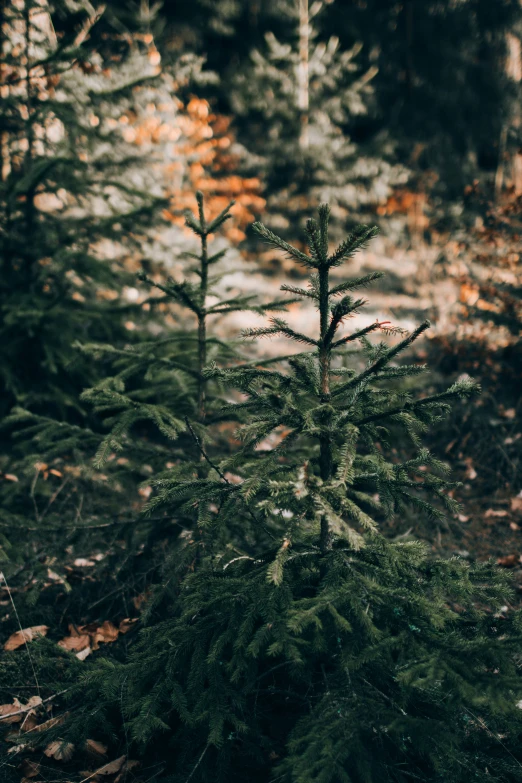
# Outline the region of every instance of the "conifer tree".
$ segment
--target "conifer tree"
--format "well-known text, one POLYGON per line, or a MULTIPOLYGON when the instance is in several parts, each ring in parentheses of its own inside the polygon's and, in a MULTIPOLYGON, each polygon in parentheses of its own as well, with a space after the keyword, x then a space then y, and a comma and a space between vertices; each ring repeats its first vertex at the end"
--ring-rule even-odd
POLYGON ((117 121, 123 110, 120 98, 136 84, 153 76, 156 69, 137 51, 107 73, 104 60, 88 45, 89 33, 100 17, 88 3, 72 12, 59 2, 50 9, 30 0, 3 7, 2 91, 3 155, 0 240, 2 244, 1 299, 1 337, 4 348, 0 370, 2 397, 0 413, 4 416, 15 402, 39 411, 77 418, 82 416, 77 403, 78 393, 96 379, 92 366, 72 361, 71 344, 83 335, 114 341, 130 337, 123 325, 128 317, 129 302, 115 302, 113 294, 131 277, 103 256, 102 244, 123 245, 127 254, 138 244, 137 225, 145 229, 161 202, 160 194, 141 189, 130 173, 139 156, 122 138, 117 121))
POLYGON ((200 451, 211 471, 184 479, 176 469, 155 479, 148 510, 214 502, 219 512, 200 556, 161 614, 151 619, 125 663, 102 659, 93 665, 82 683, 82 700, 88 699, 87 709, 73 714, 67 730, 60 726, 59 735, 74 743, 103 725, 108 733, 120 724, 122 742, 135 744, 133 754, 146 753, 147 763, 158 764, 158 778, 167 781, 284 781, 288 783, 405 783, 413 779, 431 783, 520 781, 520 684, 516 654, 520 643, 520 619, 516 613, 493 613, 511 596, 507 579, 492 565, 435 558, 416 541, 388 541, 378 532, 374 517, 377 509, 400 510, 407 503, 438 513, 417 491, 428 492, 444 502, 445 466, 424 449, 404 464, 389 461, 380 446, 402 426, 417 443, 419 434, 438 422, 452 400, 475 393, 474 382, 464 379, 440 394, 418 399, 394 389, 395 379, 419 374, 426 368, 394 364, 394 359, 428 328, 427 321, 393 345, 371 343, 368 336, 388 326, 378 321, 345 334, 340 327, 365 304, 351 294, 379 276, 372 274, 331 286, 330 270, 343 264, 376 233, 372 227, 359 226, 332 252, 328 240, 329 208, 321 206, 318 220, 307 221, 308 254, 289 244, 259 223, 257 233, 309 270, 309 288, 283 287, 315 305, 318 323, 315 333, 299 333, 278 317, 267 327, 247 332, 249 336, 283 335, 312 349, 290 358, 288 372, 263 367, 209 368, 206 375, 240 389, 245 397, 229 409, 249 414, 239 430, 243 443, 236 454, 210 457, 200 439, 200 451), (214 528, 220 524, 233 537, 235 552, 220 545, 214 528), (275 449, 258 448, 280 426, 286 435, 275 449), (347 348, 358 344, 365 363, 345 362, 347 348))
MULTIPOLYGON (((76 349, 104 367, 107 377, 81 395, 81 403, 92 408, 100 425, 96 428, 80 427, 17 407, 3 425, 15 432, 14 445, 20 443, 20 464, 34 482, 31 493, 36 510, 43 505, 44 518, 31 520, 32 510, 26 508, 29 492, 21 493, 17 484, 4 493, 4 522, 11 530, 27 526, 45 536, 47 531, 59 530, 62 518, 75 518, 77 523, 68 525, 68 538, 53 542, 53 568, 64 580, 73 558, 64 548, 73 542, 75 552, 103 553, 107 526, 122 539, 122 547, 113 547, 109 559, 104 558, 92 573, 98 580, 88 589, 83 588, 76 602, 93 602, 93 591, 99 591, 102 606, 115 589, 124 596, 144 592, 157 578, 163 564, 157 558, 156 545, 167 537, 170 553, 179 552, 179 545, 213 518, 213 504, 184 504, 149 518, 140 512, 151 491, 150 478, 175 473, 185 480, 195 474, 202 478, 211 470, 201 454, 200 441, 204 441, 210 453, 227 451, 231 425, 222 413, 224 401, 222 385, 203 374, 208 361, 234 365, 250 359, 214 333, 216 321, 230 313, 248 309, 259 313, 285 308, 290 299, 259 305, 256 295, 242 295, 229 288, 224 278, 232 271, 225 261, 228 244, 213 249, 211 240, 229 218, 233 202, 211 219, 205 209, 203 193, 197 192, 197 214, 187 213, 186 221, 199 243, 199 252, 185 251, 183 279, 163 275, 157 270, 139 275, 142 284, 151 291, 147 299, 150 335, 127 345, 77 342, 76 349), (66 477, 71 487, 55 502, 46 507, 44 475, 33 476, 35 462, 47 479, 49 467, 66 477), (165 312, 173 314, 179 326, 163 319, 165 312), (80 518, 76 511, 79 494, 83 499, 80 518)), ((47 560, 36 569, 43 580, 47 577, 47 560)), ((5 572, 17 571, 19 561, 15 557, 5 572)), ((179 555, 180 569, 186 560, 179 555)))
POLYGON ((353 121, 368 112, 372 97, 371 82, 377 71, 371 66, 364 71, 356 62, 362 44, 343 50, 337 37, 323 34, 321 16, 327 17, 326 3, 306 0, 289 0, 276 9, 284 24, 284 31, 279 39, 272 31, 265 34, 265 46, 252 51, 250 67, 239 70, 231 89, 232 107, 245 131, 242 137, 247 147, 256 152, 256 168, 261 162, 268 198, 267 206, 275 225, 287 235, 291 225, 303 222, 308 208, 317 206, 321 201, 330 200, 336 204, 336 218, 353 221, 365 206, 381 202, 388 195, 390 186, 405 179, 405 170, 386 161, 392 150, 383 139, 360 148, 349 136, 353 121))
POLYGON ((102 21, 89 3, 44 5, 30 1, 2 5, 2 144, 3 164, 0 188, 0 332, 3 348, 0 364, 0 558, 11 557, 5 573, 17 572, 21 562, 34 562, 40 587, 53 557, 60 561, 75 521, 80 523, 84 499, 94 484, 97 509, 107 503, 104 513, 111 514, 113 495, 101 473, 81 473, 82 445, 90 451, 99 441, 99 425, 88 406, 78 400, 81 392, 104 376, 104 369, 85 352, 74 350, 75 341, 109 341, 114 349, 140 342, 142 303, 127 298, 126 293, 136 293, 134 271, 167 204, 149 145, 140 147, 128 132, 133 120, 142 119, 151 96, 147 86, 158 74, 157 51, 151 49, 151 36, 127 36, 108 24, 98 38, 95 27, 102 21), (39 422, 55 428, 64 447, 47 448, 39 422), (13 430, 30 425, 36 426, 34 443, 12 438, 13 430), (13 404, 23 409, 10 414, 13 404))

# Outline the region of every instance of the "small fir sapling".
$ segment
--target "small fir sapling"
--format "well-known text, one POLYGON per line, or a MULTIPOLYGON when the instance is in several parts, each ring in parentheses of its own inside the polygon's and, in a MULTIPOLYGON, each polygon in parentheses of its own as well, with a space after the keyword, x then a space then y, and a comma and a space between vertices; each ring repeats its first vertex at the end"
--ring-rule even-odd
MULTIPOLYGON (((222 385, 206 377, 203 370, 207 360, 236 364, 245 362, 236 348, 213 333, 207 334, 208 322, 240 310, 283 310, 290 299, 259 305, 252 295, 236 295, 220 284, 228 269, 222 264, 227 248, 211 252, 208 241, 230 217, 231 203, 213 219, 206 218, 203 193, 197 192, 198 215, 187 214, 186 222, 199 239, 200 253, 190 253, 184 279, 159 281, 141 273, 141 281, 154 291, 143 304, 150 305, 150 322, 161 329, 156 337, 125 345, 77 343, 77 349, 104 363, 108 377, 82 395, 82 403, 88 403, 109 432, 94 431, 17 408, 4 424, 16 430, 15 443, 30 454, 24 462, 31 470, 36 460, 46 468, 58 459, 71 488, 45 510, 45 520, 31 521, 30 528, 37 524, 43 533, 60 529, 60 520, 67 516, 77 521, 67 527, 76 547, 103 548, 104 529, 109 525, 125 541, 124 572, 120 571, 118 551, 95 567, 98 572, 134 585, 138 566, 127 554, 139 551, 140 561, 153 582, 157 575, 154 544, 167 538, 171 549, 177 552, 176 541, 213 518, 213 506, 190 503, 174 511, 173 505, 153 517, 140 514, 153 475, 159 481, 164 471, 185 480, 195 472, 200 479, 210 470, 202 454, 201 443, 212 453, 230 450, 227 434, 228 423, 221 413, 224 401, 222 385), (175 329, 164 320, 164 312, 173 313, 179 325, 175 329), (76 507, 78 497, 83 497, 80 520, 76 507)), ((6 518, 12 527, 28 525, 22 500, 6 510, 6 518)), ((138 580, 141 592, 146 585, 138 580)))
POLYGON ((520 619, 516 613, 492 614, 511 596, 507 577, 491 565, 433 557, 421 542, 387 540, 379 533, 370 512, 372 504, 394 511, 411 502, 428 511, 432 506, 416 494, 420 486, 441 501, 449 482, 439 475, 444 467, 425 450, 401 465, 388 462, 374 442, 401 425, 417 440, 421 432, 439 421, 451 400, 477 391, 472 381, 461 381, 440 394, 418 399, 389 389, 390 380, 419 372, 417 367, 391 366, 392 360, 427 329, 426 322, 393 346, 371 344, 366 336, 381 329, 379 321, 341 336, 340 323, 364 305, 351 292, 375 278, 374 273, 331 287, 330 270, 348 259, 373 236, 373 228, 359 227, 331 254, 328 247, 328 206, 307 224, 309 254, 302 253, 257 223, 254 230, 310 270, 309 287, 291 292, 316 302, 319 326, 315 337, 299 333, 277 317, 268 327, 247 332, 250 336, 282 334, 313 349, 289 359, 289 373, 261 367, 209 368, 206 374, 242 391, 246 397, 234 406, 244 415, 243 442, 236 455, 212 459, 209 475, 182 480, 178 472, 151 482, 157 490, 148 507, 215 502, 222 528, 249 530, 249 551, 215 546, 215 525, 208 532, 208 548, 184 579, 167 612, 148 624, 125 664, 100 659, 87 675, 81 687, 98 709, 73 716, 69 729, 72 739, 103 721, 117 721, 123 739, 160 766, 159 779, 171 781, 282 781, 289 783, 407 783, 413 779, 431 783, 520 781, 520 685, 517 656, 520 645, 520 619), (357 340, 366 359, 364 369, 342 367, 335 358, 357 340), (257 448, 267 434, 283 426, 287 435, 275 449, 257 448), (280 543, 267 543, 266 528, 280 543), (232 484, 226 474, 233 469, 238 480, 232 484), (418 469, 431 465, 433 474, 418 469))

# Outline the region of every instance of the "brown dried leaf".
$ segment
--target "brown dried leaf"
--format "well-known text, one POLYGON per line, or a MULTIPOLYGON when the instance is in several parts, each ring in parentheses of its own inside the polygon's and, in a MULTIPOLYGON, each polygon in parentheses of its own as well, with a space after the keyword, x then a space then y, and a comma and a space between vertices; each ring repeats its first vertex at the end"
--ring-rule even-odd
MULTIPOLYGON (((66 650, 78 652, 83 650, 90 646, 90 636, 87 634, 78 634, 73 628, 74 632, 70 636, 66 637, 58 642, 59 646, 66 650)), ((72 626, 69 627, 71 631, 72 626)))
POLYGON ((138 618, 124 618, 120 623, 118 629, 121 634, 125 634, 133 628, 138 621, 138 618))
POLYGON ((119 783, 126 779, 128 773, 134 769, 140 766, 140 762, 137 760, 131 760, 126 761, 122 767, 120 772, 116 778, 115 777, 114 783, 119 783))
POLYGON ((41 766, 40 764, 36 762, 29 759, 24 759, 21 765, 21 770, 25 778, 32 778, 36 777, 39 773, 41 766))
POLYGON ((23 714, 14 715, 11 713, 15 713, 22 709, 23 709, 23 705, 15 697, 13 704, 8 704, 0 705, 0 722, 4 724, 9 724, 21 722, 23 718, 23 714), (8 715, 11 717, 3 717, 8 715))
POLYGON ((516 512, 522 513, 522 493, 519 493, 517 496, 511 499, 511 511, 516 512))
POLYGON ((39 695, 34 695, 29 698, 26 705, 28 707, 36 707, 41 705, 42 703, 42 699, 39 695))
POLYGON ((512 554, 504 557, 498 558, 497 562, 499 566, 506 568, 512 568, 516 566, 520 563, 520 556, 517 554, 512 554))
POLYGON ((91 739, 87 739, 85 744, 85 748, 87 752, 97 757, 107 755, 107 746, 100 742, 91 739))
POLYGON ((112 622, 105 620, 102 625, 98 627, 94 635, 94 641, 95 645, 100 642, 107 643, 115 642, 118 637, 119 633, 118 629, 112 622))
POLYGON ((472 459, 469 457, 464 460, 466 464, 466 470, 465 477, 469 480, 473 480, 477 478, 477 473, 472 463, 472 459))
POLYGON ((27 642, 34 640, 37 636, 45 636, 49 630, 48 626, 41 625, 39 626, 35 626, 17 631, 11 635, 4 645, 4 649, 7 651, 12 651, 22 646, 27 642))
POLYGON ((509 514, 506 510, 497 510, 489 508, 485 513, 485 518, 489 518, 496 517, 498 518, 505 517, 509 514))
POLYGON ((52 742, 45 748, 44 752, 47 757, 55 759, 59 761, 69 761, 72 757, 75 749, 72 743, 57 740, 52 742))
POLYGON ((126 755, 124 755, 108 763, 96 770, 95 775, 108 776, 113 775, 119 772, 127 758, 126 755))
POLYGON ((51 718, 35 727, 34 727, 33 731, 38 732, 46 731, 47 730, 63 723, 70 713, 66 712, 61 715, 51 718))

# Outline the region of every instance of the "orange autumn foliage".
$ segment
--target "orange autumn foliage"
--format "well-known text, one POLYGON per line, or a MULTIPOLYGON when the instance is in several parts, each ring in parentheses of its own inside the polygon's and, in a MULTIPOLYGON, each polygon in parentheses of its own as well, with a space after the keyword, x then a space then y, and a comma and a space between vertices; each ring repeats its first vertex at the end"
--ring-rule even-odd
POLYGON ((170 164, 172 179, 177 179, 179 185, 170 190, 171 205, 165 216, 177 224, 184 225, 184 209, 194 209, 194 191, 201 190, 205 195, 205 204, 211 219, 221 212, 232 199, 236 202, 231 211, 235 219, 224 225, 224 234, 234 243, 243 241, 246 227, 259 216, 265 206, 265 200, 260 194, 262 185, 258 177, 244 178, 236 173, 240 162, 238 154, 231 150, 234 141, 230 128, 230 118, 213 114, 207 101, 193 96, 182 109, 176 120, 180 131, 178 146, 180 159, 170 164))
POLYGON ((184 227, 184 213, 186 209, 194 210, 194 191, 201 190, 205 195, 205 200, 210 220, 220 213, 232 199, 236 202, 231 211, 235 219, 224 225, 224 233, 231 242, 237 243, 245 239, 245 228, 260 216, 265 206, 265 199, 260 195, 262 184, 258 177, 244 178, 237 173, 240 162, 239 154, 233 151, 234 138, 230 128, 231 120, 225 116, 213 114, 209 104, 206 100, 193 96, 184 104, 179 98, 171 95, 169 104, 162 103, 159 97, 157 103, 147 104, 145 116, 139 116, 129 111, 119 119, 124 124, 123 135, 127 142, 140 146, 170 145, 169 153, 156 166, 170 202, 169 206, 163 213, 163 218, 184 227))

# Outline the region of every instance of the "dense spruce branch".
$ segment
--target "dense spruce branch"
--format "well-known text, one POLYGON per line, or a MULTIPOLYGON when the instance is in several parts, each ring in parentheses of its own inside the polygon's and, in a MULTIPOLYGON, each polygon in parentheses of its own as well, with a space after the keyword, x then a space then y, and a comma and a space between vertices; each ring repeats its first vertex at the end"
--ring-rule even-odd
MULTIPOLYGON (((481 389, 479 384, 470 379, 464 379, 457 382, 446 391, 435 395, 431 395, 417 400, 407 402, 403 405, 370 415, 354 423, 359 426, 381 419, 393 416, 404 412, 413 411, 424 406, 437 405, 448 402, 458 397, 466 398, 476 394, 480 394, 481 389)), ((424 366, 417 368, 421 371, 426 370, 424 366)))
POLYGON ((308 267, 315 267, 314 260, 304 253, 291 245, 281 238, 276 235, 259 222, 254 222, 252 225, 252 229, 270 244, 282 250, 290 257, 308 267))
POLYGON ((373 281, 383 278, 385 273, 379 271, 375 271, 363 276, 346 281, 335 286, 328 292, 330 297, 342 294, 346 291, 349 291, 369 285, 373 281))
POLYGON ((295 341, 314 346, 317 346, 317 341, 304 334, 294 331, 284 320, 274 317, 269 320, 274 325, 270 327, 254 327, 243 330, 242 335, 245 337, 258 337, 275 335, 279 334, 284 335, 295 341))
POLYGON ((387 365, 393 358, 408 347, 425 331, 430 327, 430 323, 427 319, 419 326, 407 337, 394 347, 388 350, 376 361, 371 364, 362 372, 354 378, 336 389, 333 395, 339 395, 352 386, 358 384, 370 376, 378 373, 380 369, 387 365))
POLYGON ((377 235, 379 230, 376 226, 366 226, 362 225, 355 228, 346 240, 342 242, 332 254, 328 257, 328 267, 334 267, 340 265, 354 255, 357 251, 366 247, 370 240, 377 235))
POLYGON ((377 321, 359 330, 332 343, 332 349, 334 349, 353 341, 361 338, 375 330, 382 328, 382 323, 377 321))

